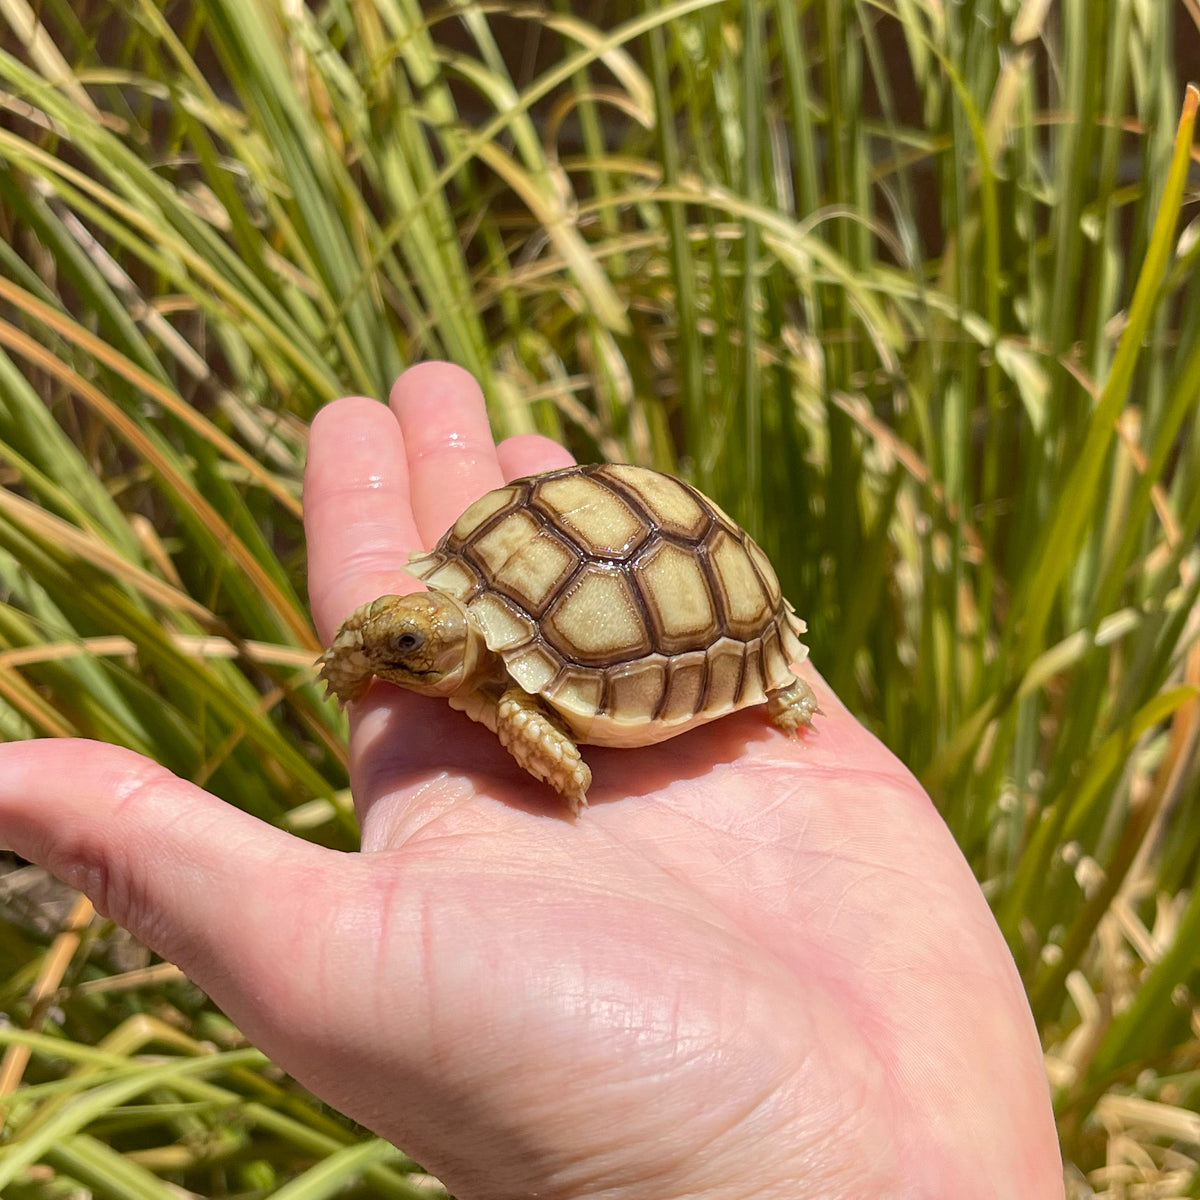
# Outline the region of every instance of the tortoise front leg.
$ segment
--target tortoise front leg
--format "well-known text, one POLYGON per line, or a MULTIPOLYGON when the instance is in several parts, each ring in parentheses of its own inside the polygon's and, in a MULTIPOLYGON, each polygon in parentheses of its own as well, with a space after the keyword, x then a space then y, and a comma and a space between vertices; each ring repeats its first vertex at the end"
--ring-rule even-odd
POLYGON ((574 741, 556 717, 546 710, 537 699, 516 686, 511 686, 500 696, 495 713, 495 731, 500 741, 522 768, 557 791, 576 816, 586 804, 586 793, 591 781, 591 774, 574 741))

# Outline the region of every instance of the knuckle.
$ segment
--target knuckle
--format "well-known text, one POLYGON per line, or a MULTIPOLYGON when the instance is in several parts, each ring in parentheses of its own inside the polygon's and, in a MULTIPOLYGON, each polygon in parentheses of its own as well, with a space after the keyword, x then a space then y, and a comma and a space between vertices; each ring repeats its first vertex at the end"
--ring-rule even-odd
POLYGON ((148 944, 155 945, 159 919, 147 898, 147 871, 155 869, 149 855, 140 850, 155 823, 142 815, 164 785, 176 779, 166 768, 140 760, 122 770, 120 781, 111 785, 110 806, 102 818, 76 822, 72 829, 59 829, 43 860, 48 869, 64 882, 89 897, 98 912, 118 922, 148 944))

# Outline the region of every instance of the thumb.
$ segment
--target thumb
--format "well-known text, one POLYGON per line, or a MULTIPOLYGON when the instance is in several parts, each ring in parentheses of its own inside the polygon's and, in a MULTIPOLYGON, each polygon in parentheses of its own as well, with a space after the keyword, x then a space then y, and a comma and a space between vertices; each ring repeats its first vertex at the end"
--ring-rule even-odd
POLYGON ((297 1024, 310 1024, 313 1014, 304 989, 280 987, 321 941, 321 880, 329 874, 329 862, 347 857, 310 844, 263 823, 172 774, 169 770, 127 749, 86 740, 58 739, 0 744, 0 842, 90 897, 95 907, 187 973, 264 1050, 297 1024))

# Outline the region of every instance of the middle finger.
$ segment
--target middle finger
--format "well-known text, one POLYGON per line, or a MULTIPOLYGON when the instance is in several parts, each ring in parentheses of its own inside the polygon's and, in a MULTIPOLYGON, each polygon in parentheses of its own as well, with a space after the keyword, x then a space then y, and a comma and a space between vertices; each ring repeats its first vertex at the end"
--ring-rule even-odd
POLYGON ((424 546, 431 547, 472 502, 504 482, 481 391, 471 374, 451 364, 433 362, 410 368, 396 381, 389 400, 400 424, 408 458, 413 512, 424 546))

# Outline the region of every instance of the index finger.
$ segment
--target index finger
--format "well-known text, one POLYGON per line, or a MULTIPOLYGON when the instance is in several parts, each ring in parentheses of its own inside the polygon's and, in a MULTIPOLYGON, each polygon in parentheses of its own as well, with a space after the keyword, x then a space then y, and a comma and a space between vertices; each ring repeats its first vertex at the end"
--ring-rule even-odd
POLYGON ((327 642, 341 621, 356 607, 383 594, 411 592, 418 584, 404 569, 410 552, 421 547, 412 513, 407 460, 400 428, 388 405, 362 397, 347 397, 328 404, 318 412, 311 425, 304 485, 304 520, 308 552, 310 605, 320 638, 327 642))

